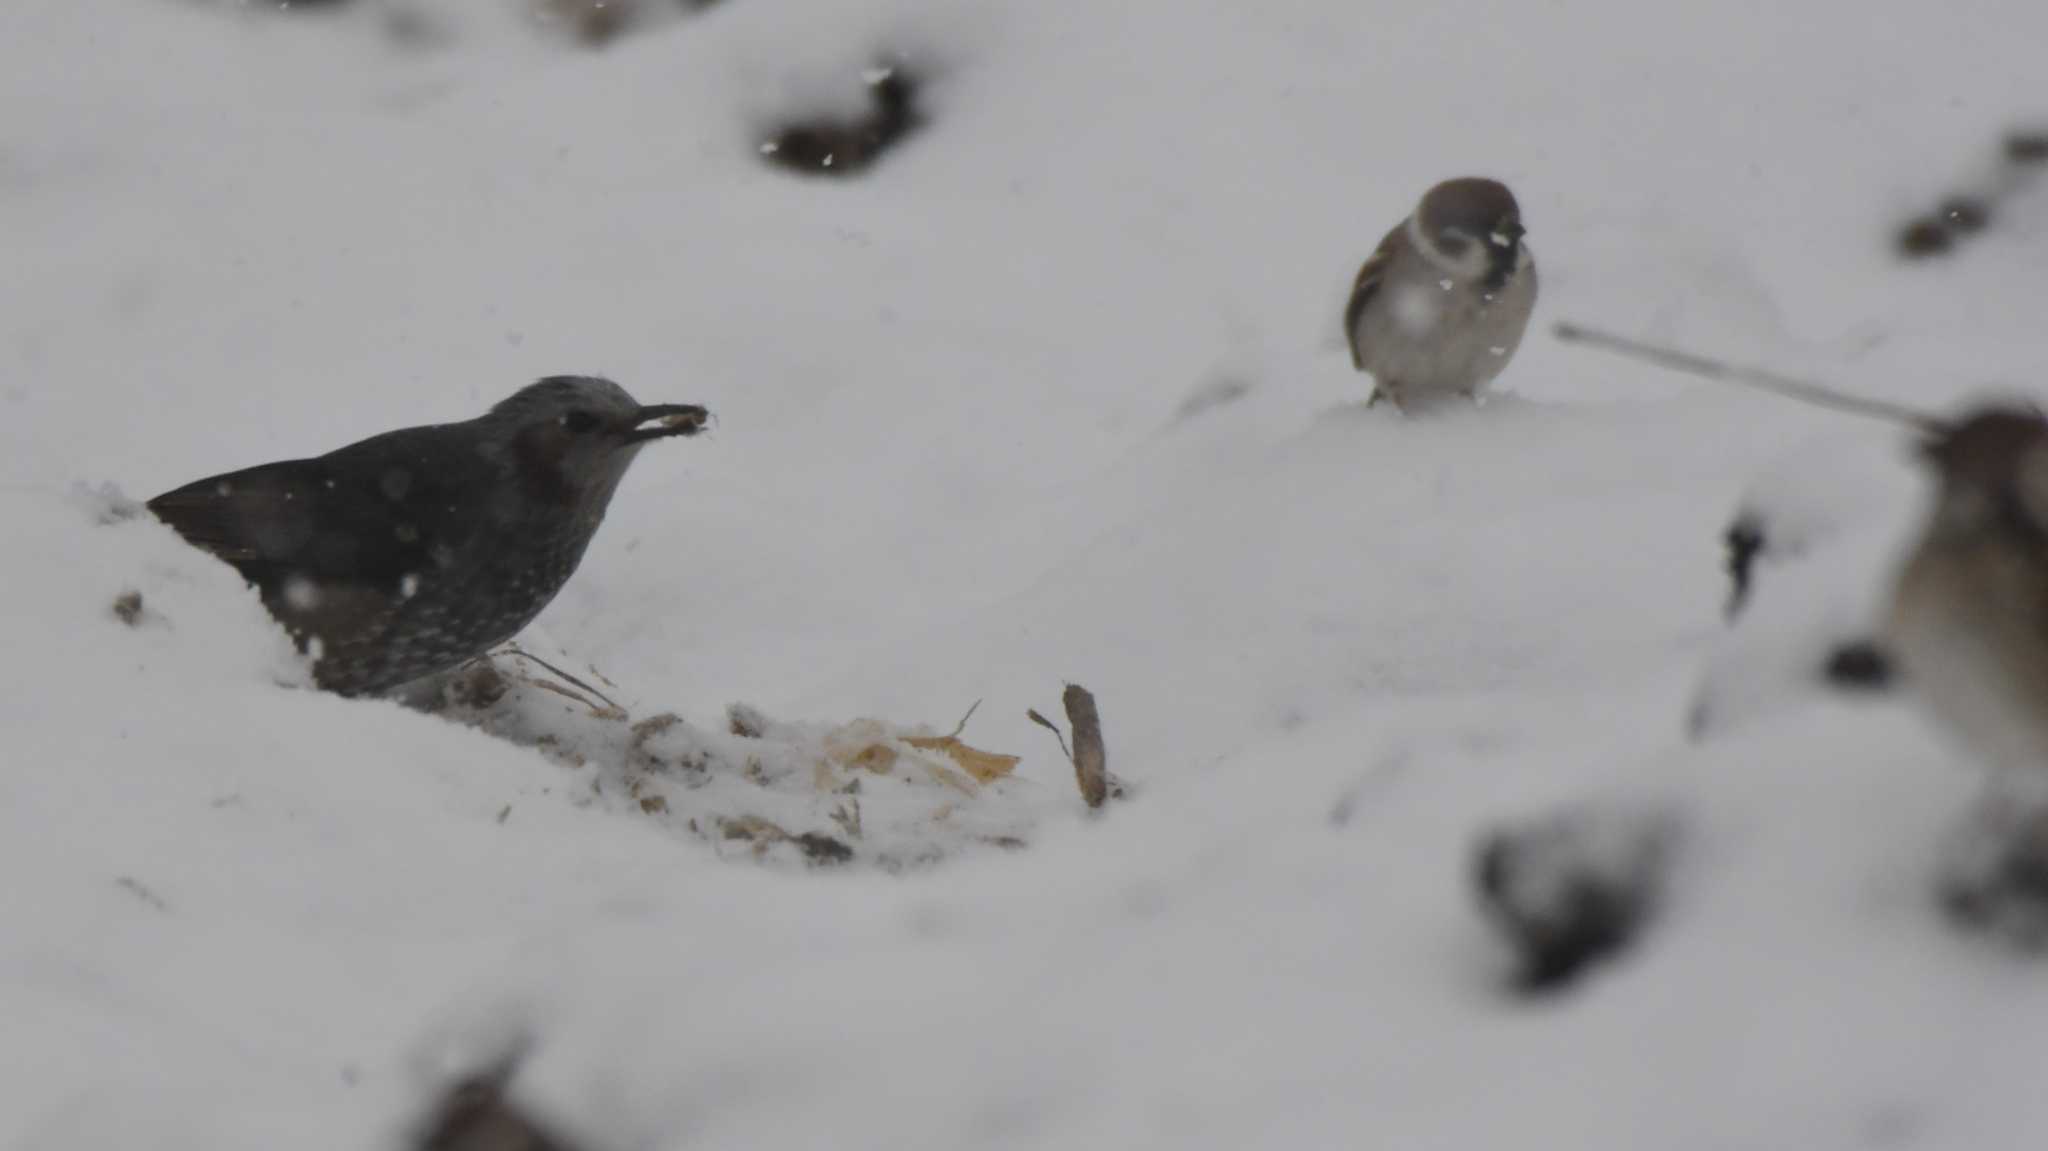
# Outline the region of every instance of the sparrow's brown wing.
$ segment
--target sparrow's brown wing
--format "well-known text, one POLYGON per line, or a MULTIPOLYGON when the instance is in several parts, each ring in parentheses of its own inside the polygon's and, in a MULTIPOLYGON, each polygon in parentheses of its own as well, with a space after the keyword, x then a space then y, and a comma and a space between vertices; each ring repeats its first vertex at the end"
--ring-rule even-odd
POLYGON ((1345 313, 1345 336, 1352 353, 1355 369, 1365 370, 1364 350, 1359 343, 1359 326, 1362 315, 1379 291, 1384 277, 1393 261, 1397 239, 1406 221, 1388 232, 1372 255, 1365 261, 1357 275, 1345 313))

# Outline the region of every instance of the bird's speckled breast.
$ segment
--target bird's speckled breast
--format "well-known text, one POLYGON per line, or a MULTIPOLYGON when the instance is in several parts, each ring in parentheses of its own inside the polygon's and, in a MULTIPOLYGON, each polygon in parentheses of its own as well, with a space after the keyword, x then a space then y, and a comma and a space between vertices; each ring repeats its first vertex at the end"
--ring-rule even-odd
POLYGON ((485 649, 508 640, 541 613, 573 575, 601 523, 613 486, 608 484, 573 509, 557 508, 554 515, 537 515, 525 500, 513 497, 494 500, 480 512, 481 530, 470 534, 459 549, 430 549, 431 563, 401 580, 400 594, 374 625, 343 642, 323 642, 314 673, 322 686, 349 694, 377 693, 452 668, 485 649))

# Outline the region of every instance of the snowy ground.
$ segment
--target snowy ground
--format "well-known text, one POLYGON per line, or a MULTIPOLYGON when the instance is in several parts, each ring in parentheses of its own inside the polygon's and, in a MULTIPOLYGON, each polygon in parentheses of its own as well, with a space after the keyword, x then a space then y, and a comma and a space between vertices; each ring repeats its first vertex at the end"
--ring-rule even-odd
POLYGON ((169 0, 11 0, 0 7, 0 495, 10 658, 0 673, 0 1146, 397 1147, 447 1082, 520 1051, 511 1098, 583 1147, 2021 1148, 2048 1122, 2048 971, 1945 923, 1934 900, 1938 859, 1981 782, 1907 707, 1812 689, 1811 662, 1879 596, 1917 490, 1895 432, 1678 380, 1531 335, 1487 408, 1411 423, 1364 410, 1335 326, 1355 264, 1434 178, 1484 170, 1518 189, 1544 277, 1538 320, 1586 319, 1932 407, 2047 382, 2048 187, 2005 203, 1990 232, 1945 262, 1896 263, 1891 229, 1988 165, 2003 127, 2043 116, 2040 6, 1478 1, 1381 7, 1330 0, 729 0, 584 50, 522 18, 516 0, 363 0, 331 13, 169 0), (643 455, 576 579, 522 642, 610 694, 623 717, 520 683, 499 704, 436 715, 319 695, 234 573, 119 504, 227 467, 316 452, 395 425, 468 417, 537 375, 609 373, 645 400, 708 404, 716 432, 643 455), (1523 1000, 1470 892, 1473 846, 1492 829, 1587 806, 1672 820, 1671 878, 1641 946, 1552 999, 1523 1000), (756 147, 785 114, 859 106, 862 70, 887 57, 928 71, 929 126, 859 181, 800 180, 761 164, 756 147), (1809 552, 1763 567, 1752 607, 1729 629, 1718 534, 1746 494, 1794 493, 1809 552), (1129 800, 1090 818, 1052 735, 1026 721, 1071 679, 1094 689, 1129 800), (942 736, 979 699, 963 740, 1024 761, 991 783, 941 780, 899 736, 942 736), (824 861, 742 819, 842 842, 824 861), (762 740, 729 733, 734 702, 779 722, 762 740))

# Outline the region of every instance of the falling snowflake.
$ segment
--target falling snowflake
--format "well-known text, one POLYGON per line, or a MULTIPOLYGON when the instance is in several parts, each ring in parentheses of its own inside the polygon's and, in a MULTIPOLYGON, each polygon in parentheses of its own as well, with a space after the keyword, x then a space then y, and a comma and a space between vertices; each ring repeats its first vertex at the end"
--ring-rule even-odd
POLYGON ((312 581, 302 577, 292 577, 285 582, 283 590, 285 602, 295 610, 303 612, 312 611, 319 606, 322 598, 320 590, 312 581))

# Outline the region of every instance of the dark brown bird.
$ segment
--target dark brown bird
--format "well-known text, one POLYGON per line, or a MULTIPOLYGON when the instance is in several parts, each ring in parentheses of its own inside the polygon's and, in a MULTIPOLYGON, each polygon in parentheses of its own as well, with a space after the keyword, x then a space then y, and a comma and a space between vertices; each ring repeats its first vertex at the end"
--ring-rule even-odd
POLYGON ((265 464, 196 481, 153 498, 148 509, 187 540, 237 567, 312 660, 317 684, 344 695, 376 694, 460 664, 513 636, 546 606, 574 572, 628 466, 646 442, 696 434, 709 415, 698 405, 640 405, 620 386, 602 378, 558 376, 527 386, 474 420, 390 431, 315 458, 265 464))

